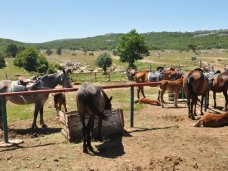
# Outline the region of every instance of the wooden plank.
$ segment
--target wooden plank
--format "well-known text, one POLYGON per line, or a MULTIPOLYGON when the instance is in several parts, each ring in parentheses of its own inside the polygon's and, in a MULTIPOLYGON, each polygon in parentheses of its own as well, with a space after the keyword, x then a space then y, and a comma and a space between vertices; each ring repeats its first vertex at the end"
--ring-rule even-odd
MULTIPOLYGON (((82 128, 80 120, 80 117, 77 111, 73 111, 66 113, 60 111, 60 117, 59 117, 61 125, 62 125, 64 137, 66 137, 70 142, 75 141, 73 142, 77 142, 81 141, 82 137, 82 128)), ((110 136, 114 134, 122 134, 124 130, 124 121, 123 110, 121 109, 117 109, 112 111, 111 110, 107 111, 105 111, 105 115, 108 116, 108 119, 102 121, 102 136, 110 136)), ((92 136, 94 136, 94 137, 98 135, 98 122, 99 120, 97 116, 95 119, 94 126, 94 128, 92 136)), ((87 117, 86 122, 88 122, 88 118, 87 117)))

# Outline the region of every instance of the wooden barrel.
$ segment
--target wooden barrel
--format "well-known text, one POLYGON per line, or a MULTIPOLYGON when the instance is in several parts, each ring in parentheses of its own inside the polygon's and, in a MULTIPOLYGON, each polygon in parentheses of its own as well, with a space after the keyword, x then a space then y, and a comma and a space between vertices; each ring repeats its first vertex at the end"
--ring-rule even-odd
POLYGON ((168 92, 168 100, 170 101, 174 101, 174 92, 168 92))

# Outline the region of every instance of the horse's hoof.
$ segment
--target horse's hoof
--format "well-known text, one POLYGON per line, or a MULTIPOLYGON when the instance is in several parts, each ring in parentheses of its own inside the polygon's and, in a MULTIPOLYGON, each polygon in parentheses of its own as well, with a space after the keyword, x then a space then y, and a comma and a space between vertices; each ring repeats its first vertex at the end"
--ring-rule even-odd
POLYGON ((83 148, 83 153, 88 153, 88 152, 87 148, 83 148))
POLYGON ((205 114, 203 113, 200 114, 201 116, 205 114))
POLYGON ((93 152, 94 150, 92 146, 90 146, 92 145, 88 146, 89 150, 93 152))
POLYGON ((41 124, 41 128, 47 128, 47 125, 45 124, 41 124))
POLYGON ((32 125, 31 129, 33 130, 37 130, 38 129, 37 125, 32 125))

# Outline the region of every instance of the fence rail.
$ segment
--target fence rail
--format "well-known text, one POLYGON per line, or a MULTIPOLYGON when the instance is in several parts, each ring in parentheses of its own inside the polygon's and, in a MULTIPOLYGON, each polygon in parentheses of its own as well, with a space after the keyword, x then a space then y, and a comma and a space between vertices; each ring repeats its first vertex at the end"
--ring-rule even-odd
MULTIPOLYGON (((1 107, 3 128, 4 132, 4 139, 5 143, 8 143, 8 129, 7 122, 6 103, 6 96, 10 96, 25 95, 43 93, 50 93, 63 92, 67 92, 76 91, 79 89, 77 88, 64 88, 60 89, 53 89, 43 90, 29 91, 25 91, 9 93, 0 93, 1 107)), ((149 86, 154 87, 161 84, 160 82, 145 82, 147 83, 142 83, 124 84, 112 85, 104 86, 100 86, 104 89, 123 88, 129 88, 130 86, 130 92, 131 96, 130 103, 130 126, 133 127, 134 123, 134 87, 139 86, 149 86)))

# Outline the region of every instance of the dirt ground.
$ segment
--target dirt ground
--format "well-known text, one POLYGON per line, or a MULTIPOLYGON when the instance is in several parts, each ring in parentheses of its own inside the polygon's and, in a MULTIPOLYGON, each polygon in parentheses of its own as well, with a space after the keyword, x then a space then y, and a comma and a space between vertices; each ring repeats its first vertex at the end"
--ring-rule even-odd
POLYGON ((188 120, 187 113, 186 103, 180 103, 178 109, 173 107, 173 104, 166 104, 164 109, 159 106, 153 106, 147 105, 141 110, 135 113, 135 118, 134 127, 130 129, 129 122, 129 112, 124 111, 125 121, 125 131, 124 136, 117 136, 107 139, 103 142, 93 142, 92 144, 96 150, 95 154, 86 154, 82 153, 82 143, 69 143, 60 132, 61 127, 58 121, 54 118, 46 121, 48 125, 48 129, 40 129, 36 132, 32 132, 28 129, 31 125, 31 121, 22 121, 9 125, 10 131, 10 139, 22 139, 25 143, 9 148, 0 148, 0 170, 92 170, 116 170, 120 171, 129 170, 134 170, 138 171, 145 170, 160 170, 169 171, 178 170, 189 171, 193 170, 206 171, 223 171, 228 170, 228 127, 214 128, 198 128, 191 126, 197 121, 188 120))

